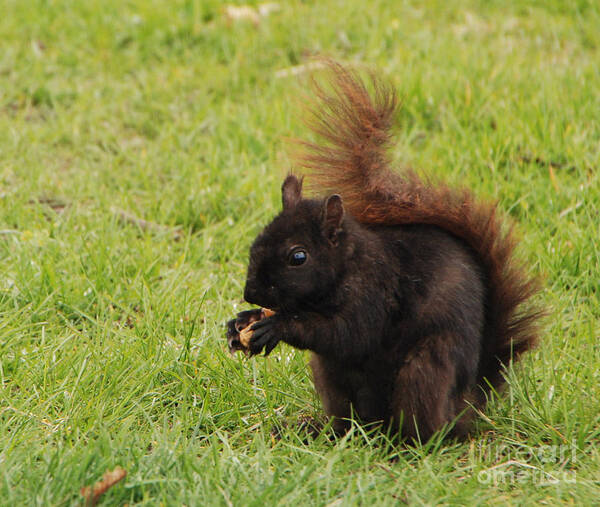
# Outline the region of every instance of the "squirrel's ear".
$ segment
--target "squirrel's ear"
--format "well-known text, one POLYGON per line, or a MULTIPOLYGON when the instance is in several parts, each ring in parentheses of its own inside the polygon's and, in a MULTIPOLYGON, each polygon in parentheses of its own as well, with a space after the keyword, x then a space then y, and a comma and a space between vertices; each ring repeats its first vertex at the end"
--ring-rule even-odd
POLYGON ((292 209, 299 203, 302 198, 302 179, 299 179, 294 175, 291 174, 286 177, 282 186, 282 201, 284 209, 292 209))
POLYGON ((324 234, 331 243, 335 245, 337 242, 337 238, 338 234, 341 230, 341 226, 344 216, 344 209, 341 196, 337 194, 333 194, 326 199, 323 210, 323 230, 324 234))

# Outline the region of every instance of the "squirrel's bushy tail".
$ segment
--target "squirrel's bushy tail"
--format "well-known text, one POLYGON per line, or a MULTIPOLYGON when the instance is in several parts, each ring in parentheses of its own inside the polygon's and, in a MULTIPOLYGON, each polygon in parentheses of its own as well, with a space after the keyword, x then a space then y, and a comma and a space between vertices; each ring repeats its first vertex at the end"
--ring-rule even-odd
POLYGON ((396 93, 391 86, 371 75, 372 94, 356 72, 333 62, 326 62, 332 78, 325 88, 315 83, 316 99, 309 108, 307 123, 323 144, 305 141, 300 143, 304 148, 297 157, 298 164, 310 170, 310 184, 314 188, 341 195, 346 209, 359 221, 366 224, 430 224, 444 229, 469 245, 479 258, 485 272, 487 288, 485 335, 478 381, 487 392, 487 383, 496 389, 503 384, 502 368, 536 343, 537 335, 535 323, 540 314, 527 304, 539 286, 514 258, 515 239, 510 228, 503 231, 494 204, 477 202, 468 190, 455 190, 443 185, 428 183, 409 170, 401 174, 390 171, 388 149, 391 140, 390 132, 397 103, 396 93))

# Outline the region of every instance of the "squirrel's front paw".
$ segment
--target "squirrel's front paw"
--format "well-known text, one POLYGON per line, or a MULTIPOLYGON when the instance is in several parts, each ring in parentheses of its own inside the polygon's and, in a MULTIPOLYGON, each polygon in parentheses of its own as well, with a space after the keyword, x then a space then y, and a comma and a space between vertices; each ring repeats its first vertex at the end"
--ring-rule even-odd
POLYGON ((234 323, 235 329, 238 333, 248 326, 252 323, 258 321, 262 318, 262 314, 263 310, 260 308, 244 311, 237 314, 236 319, 234 319, 234 323))
POLYGON ((251 328, 253 333, 249 343, 249 348, 252 356, 253 355, 259 354, 264 347, 264 355, 267 356, 275 347, 281 339, 277 327, 278 316, 274 315, 263 319, 253 324, 251 328))
POLYGON ((241 312, 237 314, 236 318, 227 322, 227 332, 226 336, 230 353, 234 353, 238 350, 248 353, 247 343, 242 341, 240 334, 246 328, 255 322, 261 319, 263 310, 259 308, 241 312))

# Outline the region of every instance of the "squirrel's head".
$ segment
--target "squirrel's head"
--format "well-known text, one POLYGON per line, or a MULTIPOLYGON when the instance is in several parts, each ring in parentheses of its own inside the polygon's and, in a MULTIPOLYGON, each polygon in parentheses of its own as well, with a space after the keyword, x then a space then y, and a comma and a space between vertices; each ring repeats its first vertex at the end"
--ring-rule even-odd
POLYGON ((344 268, 344 262, 347 252, 344 210, 341 197, 336 194, 322 200, 303 199, 302 194, 302 180, 290 174, 282 185, 283 210, 256 238, 250 250, 250 258, 244 296, 247 302, 275 310, 282 311, 317 308, 334 288, 344 268))

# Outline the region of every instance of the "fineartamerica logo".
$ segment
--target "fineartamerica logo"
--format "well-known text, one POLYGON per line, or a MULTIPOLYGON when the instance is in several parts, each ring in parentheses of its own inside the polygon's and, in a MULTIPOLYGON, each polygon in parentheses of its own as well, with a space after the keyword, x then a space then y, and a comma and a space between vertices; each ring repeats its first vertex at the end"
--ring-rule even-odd
POLYGON ((575 443, 559 445, 544 445, 537 447, 526 446, 517 448, 504 444, 493 444, 484 442, 479 445, 479 460, 485 462, 493 461, 499 464, 478 472, 477 479, 479 483, 488 485, 515 484, 533 484, 539 486, 547 486, 560 483, 577 483, 576 470, 571 468, 577 463, 577 447, 575 443))

